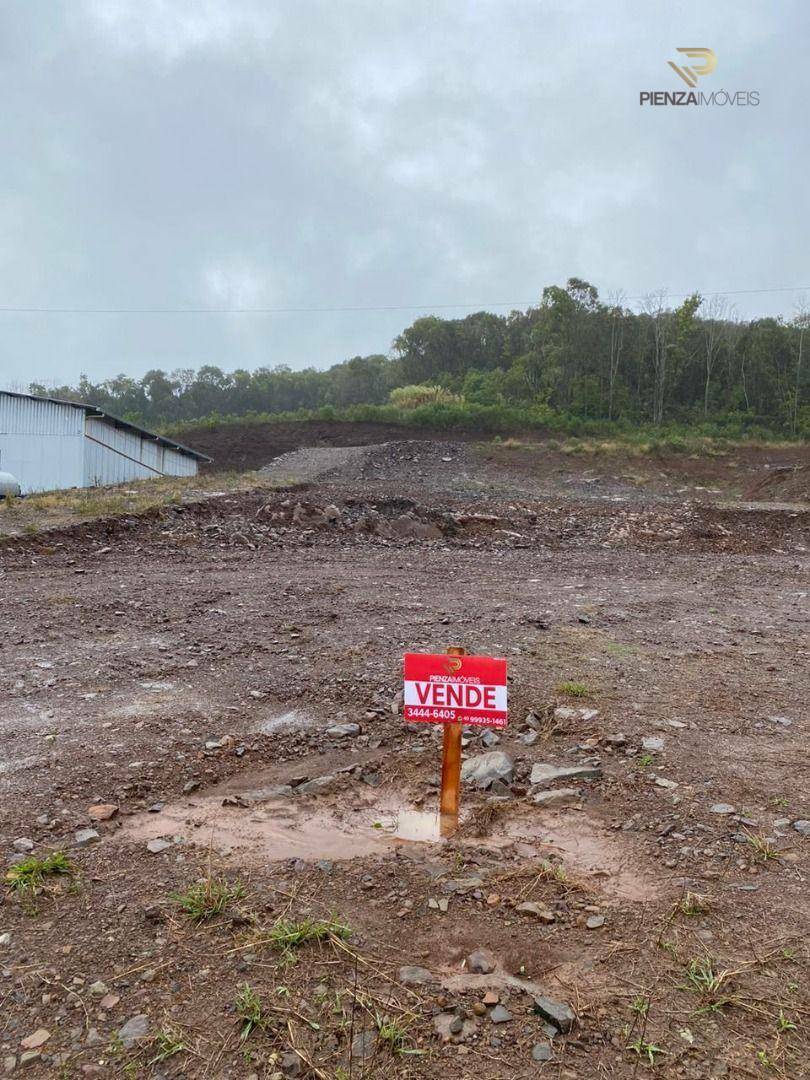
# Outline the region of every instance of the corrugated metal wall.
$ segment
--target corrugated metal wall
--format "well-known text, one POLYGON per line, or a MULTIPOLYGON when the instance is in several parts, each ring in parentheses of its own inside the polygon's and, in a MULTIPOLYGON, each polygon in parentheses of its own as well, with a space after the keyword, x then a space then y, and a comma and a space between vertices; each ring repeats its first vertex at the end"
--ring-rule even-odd
POLYGON ((83 409, 48 401, 10 395, 0 391, 0 469, 11 473, 19 480, 23 494, 77 487, 112 485, 164 475, 192 476, 197 474, 197 459, 163 445, 153 436, 122 428, 103 418, 87 417, 83 409))
POLYGON ((163 446, 150 436, 119 428, 101 418, 87 417, 85 431, 84 476, 84 486, 102 486, 129 482, 136 479, 145 479, 161 475, 191 476, 197 473, 197 463, 194 458, 163 446))
POLYGON ((79 486, 83 484, 84 411, 70 406, 21 397, 16 397, 0 392, 0 469, 10 472, 17 478, 24 494, 79 486))

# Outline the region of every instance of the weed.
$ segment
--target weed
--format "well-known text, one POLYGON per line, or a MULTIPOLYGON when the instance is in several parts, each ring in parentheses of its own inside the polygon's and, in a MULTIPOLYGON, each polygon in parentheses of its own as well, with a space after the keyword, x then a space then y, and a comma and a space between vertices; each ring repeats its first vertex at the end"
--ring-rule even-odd
POLYGON ((158 1033, 155 1037, 155 1041, 157 1052, 148 1064, 156 1064, 186 1050, 181 1034, 172 1028, 158 1033))
POLYGON ((242 1026, 240 1034, 240 1040, 245 1041, 255 1029, 264 1029, 268 1022, 264 1015, 261 1003, 255 991, 247 982, 240 986, 235 1002, 235 1009, 242 1022, 242 1026))
POLYGON ((232 884, 223 878, 214 878, 209 875, 203 880, 192 884, 182 893, 173 895, 172 899, 176 901, 184 913, 194 922, 200 922, 222 913, 229 903, 245 896, 244 886, 238 881, 232 884))
POLYGON ((350 928, 333 918, 326 920, 305 918, 300 920, 280 918, 261 940, 261 944, 267 944, 279 951, 286 960, 291 960, 295 949, 310 942, 327 940, 334 937, 344 940, 350 936, 351 932, 350 928))
POLYGON ((757 860, 764 862, 781 858, 781 854, 770 842, 767 838, 745 831, 746 842, 750 845, 757 860))
POLYGON ((36 895, 45 888, 47 879, 51 877, 62 876, 72 877, 75 872, 74 866, 64 852, 55 851, 42 858, 32 856, 13 866, 6 872, 6 881, 12 890, 22 894, 36 895))
POLYGON ((636 766, 639 768, 646 768, 653 764, 654 759, 652 755, 648 753, 645 753, 636 758, 636 766))
POLYGON ((630 1007, 632 1012, 639 1016, 646 1016, 650 1007, 650 1003, 649 999, 639 994, 633 1001, 630 1007))
POLYGON ((781 1033, 797 1030, 797 1025, 788 1018, 781 1008, 777 1020, 777 1030, 781 1033))
POLYGON ((560 694, 572 697, 580 698, 589 696, 591 692, 587 686, 581 682, 571 681, 564 681, 556 686, 556 691, 560 694))
POLYGON ((394 1053, 400 1052, 404 1048, 407 1033, 405 1028, 394 1019, 383 1015, 378 1012, 375 1015, 375 1022, 380 1040, 389 1046, 390 1050, 394 1053))
POLYGON ((664 1050, 651 1043, 645 1041, 640 1037, 633 1042, 627 1045, 627 1049, 635 1053, 640 1057, 646 1058, 651 1065, 655 1065, 657 1056, 665 1054, 664 1050))
POLYGON ((703 1003, 701 1011, 717 1011, 733 1001, 733 997, 722 994, 723 989, 731 980, 733 972, 727 970, 717 971, 710 956, 692 958, 686 969, 686 982, 677 988, 697 993, 703 1003))
POLYGON ((678 909, 684 914, 688 916, 694 916, 708 913, 711 910, 712 904, 711 900, 706 896, 689 891, 688 890, 678 903, 678 909))

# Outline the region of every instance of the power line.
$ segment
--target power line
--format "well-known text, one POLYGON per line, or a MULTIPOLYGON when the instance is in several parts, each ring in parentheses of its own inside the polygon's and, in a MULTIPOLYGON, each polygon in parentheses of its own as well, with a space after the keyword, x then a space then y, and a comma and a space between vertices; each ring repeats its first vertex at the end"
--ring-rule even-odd
MULTIPOLYGON (((0 314, 60 314, 83 315, 224 315, 247 314, 308 314, 386 312, 461 309, 484 310, 497 307, 507 307, 515 309, 532 307, 538 300, 513 302, 416 304, 402 305, 282 307, 228 308, 195 307, 173 308, 164 307, 124 308, 58 307, 32 306, 0 306, 0 314)), ((678 298, 692 296, 696 291, 703 297, 745 295, 810 291, 810 285, 732 290, 703 291, 694 289, 686 292, 663 291, 664 298, 678 298)), ((621 297, 622 301, 642 301, 653 295, 658 295, 658 291, 653 289, 652 293, 621 297)))

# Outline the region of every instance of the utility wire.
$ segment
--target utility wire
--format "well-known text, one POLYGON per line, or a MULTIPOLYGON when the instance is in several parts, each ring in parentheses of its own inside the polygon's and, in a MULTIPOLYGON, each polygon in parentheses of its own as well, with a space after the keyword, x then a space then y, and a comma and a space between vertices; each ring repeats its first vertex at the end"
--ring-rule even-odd
MULTIPOLYGON (((394 312, 398 311, 431 310, 429 311, 467 308, 477 310, 499 307, 507 307, 516 309, 533 307, 538 300, 516 302, 458 303, 364 306, 306 307, 216 308, 209 307, 161 308, 156 307, 134 308, 92 308, 88 307, 0 306, 0 314, 71 314, 104 315, 199 315, 262 314, 394 312)), ((709 292, 694 289, 687 292, 662 291, 665 298, 676 298, 692 296, 696 291, 703 297, 745 295, 810 291, 810 286, 800 286, 751 289, 725 290, 709 292)), ((659 290, 654 290, 650 293, 637 296, 620 296, 621 302, 646 300, 650 295, 659 296, 659 290)))

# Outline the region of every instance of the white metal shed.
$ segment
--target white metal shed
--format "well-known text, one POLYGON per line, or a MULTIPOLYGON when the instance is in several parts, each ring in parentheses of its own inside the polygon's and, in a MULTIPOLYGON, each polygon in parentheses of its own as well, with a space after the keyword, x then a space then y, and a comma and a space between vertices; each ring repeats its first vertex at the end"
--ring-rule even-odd
POLYGON ((13 474, 19 482, 23 494, 69 488, 111 485, 159 476, 196 476, 199 462, 209 458, 173 440, 157 435, 87 404, 0 390, 0 469, 13 474))

